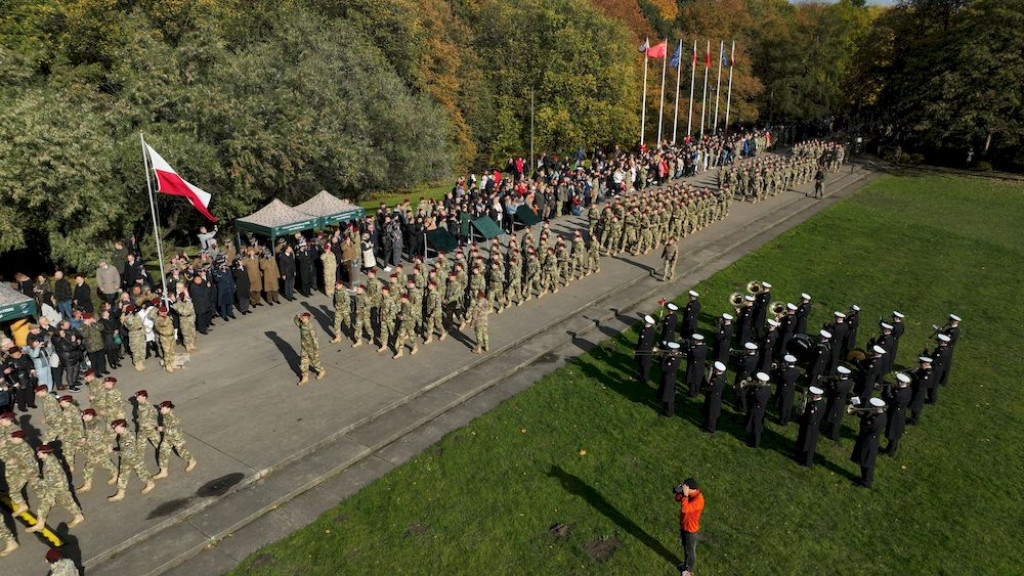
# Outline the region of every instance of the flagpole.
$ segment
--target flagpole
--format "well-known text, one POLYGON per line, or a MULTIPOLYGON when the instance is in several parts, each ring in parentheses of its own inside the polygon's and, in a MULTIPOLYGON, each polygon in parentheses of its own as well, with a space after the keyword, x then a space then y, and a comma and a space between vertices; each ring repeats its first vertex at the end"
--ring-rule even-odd
MULTIPOLYGON (((663 69, 661 87, 661 91, 659 111, 658 134, 658 139, 656 144, 656 148, 660 147, 662 140, 663 117, 664 97, 664 91, 666 74, 668 57, 667 53, 663 56, 663 69)), ((665 51, 667 52, 667 46, 665 51)))
POLYGON ((645 143, 645 129, 646 107, 647 78, 648 70, 648 59, 647 50, 649 50, 649 39, 644 41, 647 47, 644 51, 644 65, 643 90, 641 116, 641 127, 640 144, 642 148, 645 143))
POLYGON ((142 132, 140 132, 140 141, 142 149, 147 183, 147 188, 150 202, 154 228, 154 234, 156 242, 161 281, 163 299, 166 301, 168 297, 164 267, 159 229, 156 214, 155 204, 150 174, 150 167, 146 150, 146 146, 142 132))
POLYGON ((715 110, 713 126, 713 133, 717 133, 717 125, 719 114, 720 91, 722 72, 722 61, 724 54, 724 40, 722 40, 720 46, 719 62, 715 98, 715 110))
POLYGON ((706 107, 707 87, 709 64, 708 60, 710 51, 710 40, 708 40, 706 54, 706 62, 704 80, 704 84, 702 102, 700 135, 702 140, 704 135, 705 127, 705 115, 706 107))
POLYGON ((675 144, 676 140, 678 121, 678 104, 680 84, 680 80, 682 56, 681 49, 682 51, 682 40, 680 39, 678 48, 679 58, 677 62, 677 77, 675 95, 675 108, 673 128, 672 144, 675 144))
POLYGON ((697 48, 695 39, 692 54, 691 79, 691 83, 689 99, 689 114, 687 130, 687 137, 689 138, 692 133, 693 105, 696 61, 696 52, 697 48))
POLYGON ((728 88, 724 130, 727 134, 729 123, 731 99, 731 91, 733 76, 735 45, 735 41, 732 41, 730 60, 729 65, 729 73, 728 88))

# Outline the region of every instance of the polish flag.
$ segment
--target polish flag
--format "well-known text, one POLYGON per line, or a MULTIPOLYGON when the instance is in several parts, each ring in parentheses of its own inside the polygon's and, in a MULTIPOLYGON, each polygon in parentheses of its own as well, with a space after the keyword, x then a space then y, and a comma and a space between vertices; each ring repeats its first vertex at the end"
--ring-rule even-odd
POLYGON ((156 175, 158 186, 158 192, 185 197, 200 213, 213 222, 218 222, 217 218, 209 213, 208 208, 211 198, 210 194, 181 178, 167 162, 151 147, 146 144, 150 158, 152 167, 156 175))

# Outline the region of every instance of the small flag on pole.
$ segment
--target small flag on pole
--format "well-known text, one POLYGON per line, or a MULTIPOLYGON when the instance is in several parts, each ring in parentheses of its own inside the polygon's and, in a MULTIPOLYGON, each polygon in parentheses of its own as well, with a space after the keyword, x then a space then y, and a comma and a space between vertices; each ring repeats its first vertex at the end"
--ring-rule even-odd
POLYGON ((638 51, 642 53, 648 51, 650 47, 649 40, 650 39, 645 38, 645 41, 639 46, 638 51))
POLYGON ((697 54, 696 41, 692 52, 692 59, 693 67, 695 67, 697 62, 697 54))
POLYGON ((681 57, 681 41, 675 50, 673 55, 669 63, 669 67, 677 67, 680 65, 681 57))
POLYGON ((710 64, 711 60, 710 56, 710 52, 709 49, 706 53, 706 59, 705 66, 706 68, 710 68, 710 64))
POLYGON ((721 59, 723 66, 730 66, 730 63, 728 58, 724 50, 724 44, 723 42, 721 49, 721 59))
POLYGON ((212 196, 203 190, 180 177, 174 170, 148 143, 146 147, 150 156, 151 166, 155 173, 158 185, 158 192, 185 197, 200 213, 213 222, 219 221, 207 210, 212 196))
POLYGON ((648 48, 647 53, 648 57, 653 58, 662 58, 666 57, 667 53, 667 40, 655 45, 648 48))

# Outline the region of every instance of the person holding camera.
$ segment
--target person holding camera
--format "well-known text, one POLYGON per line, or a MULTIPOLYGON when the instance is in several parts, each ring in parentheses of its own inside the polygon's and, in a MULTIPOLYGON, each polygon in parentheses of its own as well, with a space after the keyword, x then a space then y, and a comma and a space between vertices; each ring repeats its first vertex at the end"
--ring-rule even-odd
POLYGON ((674 487, 673 492, 676 501, 680 503, 680 533, 684 554, 684 561, 677 566, 682 576, 692 576, 696 558, 696 544, 700 518, 704 508, 705 502, 704 497, 695 478, 690 477, 681 484, 674 487))

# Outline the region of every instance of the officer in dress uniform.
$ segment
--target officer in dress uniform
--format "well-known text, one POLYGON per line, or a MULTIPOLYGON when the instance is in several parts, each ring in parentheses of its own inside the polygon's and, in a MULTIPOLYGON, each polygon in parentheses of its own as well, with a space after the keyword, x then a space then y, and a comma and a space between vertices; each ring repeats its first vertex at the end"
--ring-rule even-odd
POLYGON ((868 488, 872 486, 876 460, 879 450, 879 440, 886 428, 887 418, 885 409, 886 403, 879 398, 871 398, 869 402, 869 410, 859 412, 861 419, 860 428, 851 458, 852 461, 860 466, 861 478, 854 483, 858 486, 868 488))
POLYGON ((638 382, 642 385, 646 385, 648 381, 653 358, 653 350, 655 334, 655 319, 649 315, 644 315, 644 327, 641 329, 634 358, 638 365, 638 382))
POLYGON ((806 293, 801 293, 801 301, 796 310, 796 325, 795 332, 799 334, 807 334, 807 325, 811 309, 811 296, 806 293))
POLYGON ((699 315, 701 308, 701 303, 699 299, 699 293, 691 289, 688 293, 689 300, 684 308, 682 321, 680 331, 680 335, 689 335, 694 334, 697 330, 699 315))
POLYGON ((667 302, 665 305, 666 312, 661 325, 660 341, 665 342, 674 341, 678 318, 677 312, 679 307, 672 302, 667 302))
POLYGON ((682 356, 682 352, 678 343, 673 341, 666 344, 667 348, 663 358, 661 368, 662 368, 661 383, 657 393, 657 399, 662 405, 660 416, 665 417, 670 417, 674 415, 674 408, 676 377, 682 356))
POLYGON ((859 398, 862 403, 866 403, 868 399, 873 393, 876 384, 882 376, 883 358, 886 351, 880 346, 874 345, 871 350, 872 356, 867 358, 862 362, 854 394, 859 398))
POLYGON ((912 376, 912 397, 910 406, 911 416, 906 422, 911 425, 916 425, 921 415, 927 397, 931 394, 936 384, 933 377, 931 368, 932 362, 932 358, 925 356, 918 357, 919 367, 912 376))
POLYGON ((846 405, 848 397, 853 386, 853 382, 849 378, 851 371, 844 366, 839 366, 836 377, 830 379, 829 394, 825 420, 823 426, 827 428, 829 438, 834 441, 839 441, 843 417, 846 412, 846 405))
POLYGON ((885 433, 888 443, 884 451, 886 455, 892 456, 896 454, 899 442, 905 432, 906 412, 912 398, 913 392, 910 387, 912 379, 908 374, 902 372, 897 374, 896 387, 890 391, 889 397, 884 398, 888 406, 887 425, 885 433))
POLYGON ((687 365, 685 378, 688 385, 688 396, 692 398, 697 397, 700 392, 700 387, 705 374, 707 358, 707 347, 704 342, 705 338, 701 333, 692 333, 687 351, 687 365))
POLYGON ((775 380, 778 384, 776 394, 776 406, 779 416, 779 424, 783 426, 787 426, 791 416, 795 393, 796 382, 799 376, 799 370, 796 365, 797 359, 789 354, 785 354, 776 371, 775 380))
POLYGON ((812 468, 816 451, 816 446, 819 435, 819 426, 825 411, 824 391, 816 386, 810 386, 807 391, 808 395, 806 405, 800 418, 801 422, 797 440, 797 448, 796 459, 801 465, 812 468))
POLYGON ((703 429, 708 432, 713 434, 716 430, 717 426, 717 421, 721 413, 723 392, 727 381, 726 372, 727 367, 723 362, 715 361, 713 367, 713 371, 711 376, 702 386, 705 392, 705 402, 703 406, 703 411, 705 418, 703 429))
POLYGON ((748 445, 755 448, 759 447, 763 430, 766 407, 771 394, 770 379, 769 375, 764 372, 758 372, 748 392, 748 408, 745 423, 745 430, 748 434, 748 445))
POLYGON ((734 327, 732 314, 723 313, 719 322, 718 332, 716 332, 713 353, 713 360, 723 363, 728 363, 730 347, 732 339, 734 327))
POLYGON ((759 356, 757 343, 749 342, 744 343, 743 355, 737 361, 737 366, 733 386, 734 396, 737 410, 745 413, 747 409, 746 394, 741 385, 743 381, 755 373, 759 356))

